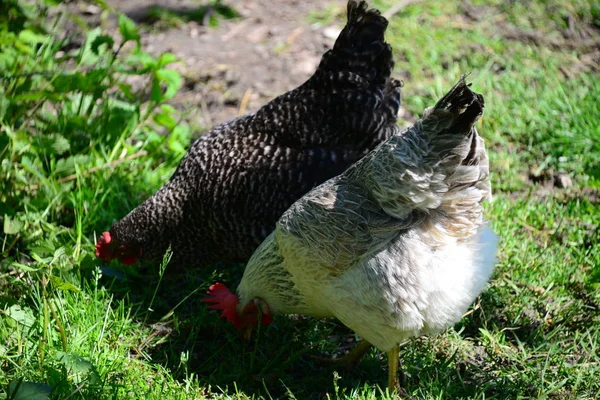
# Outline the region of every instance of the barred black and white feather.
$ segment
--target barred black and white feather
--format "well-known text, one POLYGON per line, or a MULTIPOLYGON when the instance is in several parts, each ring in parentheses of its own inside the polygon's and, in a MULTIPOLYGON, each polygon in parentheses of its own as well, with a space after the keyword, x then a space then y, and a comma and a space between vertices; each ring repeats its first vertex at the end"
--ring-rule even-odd
POLYGON ((253 114, 241 117, 211 130, 193 144, 168 183, 112 227, 109 231, 113 248, 123 248, 145 259, 156 260, 161 258, 168 246, 172 246, 174 263, 197 267, 222 260, 246 261, 258 245, 273 231, 276 221, 292 203, 317 185, 342 172, 394 132, 400 100, 400 82, 390 77, 393 67, 392 48, 383 40, 388 21, 376 10, 369 10, 365 2, 349 1, 348 6, 348 21, 332 49, 325 53, 314 75, 298 88, 278 97, 253 114))

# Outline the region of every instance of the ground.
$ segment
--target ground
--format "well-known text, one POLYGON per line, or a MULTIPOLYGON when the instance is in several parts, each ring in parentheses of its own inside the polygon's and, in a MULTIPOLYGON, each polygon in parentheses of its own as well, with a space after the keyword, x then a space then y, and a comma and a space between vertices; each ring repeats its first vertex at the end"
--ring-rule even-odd
MULTIPOLYGON (((116 90, 116 79, 100 94, 105 105, 115 92, 132 105, 106 110, 110 117, 87 124, 83 99, 67 124, 51 124, 27 102, 71 104, 59 98, 60 84, 44 88, 42 101, 2 74, 5 85, 0 93, 0 167, 6 179, 0 183, 0 210, 4 225, 0 263, 0 369, 0 398, 30 398, 15 388, 20 382, 43 398, 299 398, 381 398, 386 379, 386 358, 374 350, 351 372, 317 363, 310 356, 342 355, 358 339, 337 321, 283 316, 247 344, 200 301, 209 283, 219 279, 234 285, 242 275, 241 265, 175 275, 154 266, 122 268, 97 262, 93 255, 94 237, 160 187, 172 173, 192 138, 239 114, 251 111, 307 79, 344 24, 345 3, 329 1, 108 1, 130 17, 140 26, 142 48, 155 57, 169 51, 179 59, 168 66, 184 76, 180 90, 151 109, 153 95, 143 91, 148 75, 128 73, 122 80, 147 95, 130 99, 116 90), (45 146, 40 137, 65 138, 45 146), (173 118, 188 130, 176 130, 168 118, 173 118), (138 123, 147 108, 151 123, 138 123), (11 118, 6 110, 29 118, 11 118), (6 109, 3 93, 13 103, 6 109)), ((478 126, 490 153, 494 200, 486 209, 486 216, 501 239, 496 270, 489 286, 460 323, 439 337, 415 339, 401 349, 406 393, 417 399, 600 398, 600 230, 600 103, 600 9, 595 1, 452 1, 446 2, 381 0, 372 2, 385 13, 403 3, 391 16, 387 38, 395 50, 395 76, 405 81, 400 124, 410 124, 464 73, 470 73, 473 89, 486 97, 486 113, 478 126)), ((104 12, 95 4, 74 1, 63 6, 74 15, 55 34, 70 39, 60 52, 81 46, 87 37, 83 22, 119 40, 119 23, 114 12, 104 12)), ((41 51, 34 56, 35 67, 73 71, 72 64, 44 64, 41 51)), ((77 72, 98 64, 79 62, 77 72)), ((129 41, 122 54, 134 48, 129 41)), ((22 72, 22 62, 11 71, 22 72)))
POLYGON ((142 37, 145 49, 153 53, 172 52, 181 60, 179 67, 187 79, 186 86, 174 100, 176 104, 197 109, 203 126, 208 127, 228 121, 238 115, 244 94, 249 97, 241 113, 254 111, 270 99, 300 85, 313 73, 324 51, 331 47, 343 25, 339 20, 329 24, 311 23, 308 16, 333 5, 317 1, 280 1, 275 8, 271 1, 232 1, 227 3, 240 17, 232 20, 224 19, 214 28, 203 26, 201 21, 185 22, 185 15, 198 8, 198 2, 188 1, 152 1, 108 2, 140 23, 151 19, 151 7, 175 13, 182 16, 175 26, 165 27, 165 18, 150 25, 148 33, 142 37))

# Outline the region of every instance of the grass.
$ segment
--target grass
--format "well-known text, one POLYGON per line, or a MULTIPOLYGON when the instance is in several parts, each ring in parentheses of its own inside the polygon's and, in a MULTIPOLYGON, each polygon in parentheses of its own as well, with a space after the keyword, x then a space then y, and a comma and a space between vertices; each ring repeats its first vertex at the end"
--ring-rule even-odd
MULTIPOLYGON (((0 93, 0 216, 4 228, 0 235, 0 399, 63 399, 320 398, 363 399, 385 398, 385 357, 373 350, 352 373, 318 365, 303 355, 332 354, 350 348, 355 337, 336 321, 280 317, 247 345, 199 301, 208 283, 220 278, 233 284, 241 277, 241 267, 174 275, 151 266, 123 268, 98 263, 93 254, 94 237, 159 187, 174 170, 191 138, 185 115, 167 105, 182 81, 169 66, 173 56, 152 57, 137 46, 138 32, 128 19, 120 17, 120 39, 92 29, 83 48, 62 37, 61 25, 70 15, 56 13, 56 6, 10 2, 11 20, 0 10, 0 63, 2 70, 0 93), (127 82, 135 74, 147 84, 137 89, 127 82)), ((409 113, 418 115, 448 89, 461 74, 470 71, 474 89, 484 95, 488 106, 480 127, 490 153, 495 199, 485 211, 501 241, 496 271, 487 291, 459 324, 438 337, 415 339, 401 350, 407 392, 418 399, 511 399, 515 398, 590 399, 600 398, 600 232, 600 118, 598 66, 584 62, 593 51, 582 41, 569 43, 561 34, 573 17, 576 31, 585 29, 599 37, 600 10, 593 0, 508 2, 494 1, 419 3, 406 7, 391 19, 388 38, 396 53, 396 74, 405 80, 404 103, 409 113), (559 172, 570 177, 574 186, 565 188, 553 186, 553 176, 559 172), (535 44, 523 32, 539 32, 542 38, 535 44)), ((332 7, 310 16, 310 22, 321 23, 342 19, 343 7, 332 7)), ((374 3, 385 11, 393 2, 389 0, 374 3)))

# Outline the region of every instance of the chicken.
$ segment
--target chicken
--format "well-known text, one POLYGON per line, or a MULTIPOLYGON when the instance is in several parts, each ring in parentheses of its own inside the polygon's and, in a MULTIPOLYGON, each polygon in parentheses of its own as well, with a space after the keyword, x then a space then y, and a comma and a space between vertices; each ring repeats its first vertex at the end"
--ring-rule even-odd
POLYGON ((316 71, 310 79, 296 89, 277 97, 253 114, 244 116, 215 128, 201 137, 193 144, 170 180, 158 191, 101 235, 96 246, 96 255, 106 261, 117 259, 126 264, 132 264, 139 259, 160 260, 169 246, 173 249, 172 264, 202 266, 219 261, 246 261, 265 238, 272 232, 279 217, 295 201, 315 186, 340 173, 390 136, 395 128, 400 101, 401 82, 390 77, 393 68, 392 49, 383 39, 388 22, 375 10, 369 10, 365 2, 349 1, 347 24, 338 37, 333 48, 324 54, 316 71))
POLYGON ((473 126, 484 111, 484 97, 471 91, 463 77, 442 99, 408 130, 398 132, 340 175, 317 187, 292 205, 281 217, 274 232, 266 239, 251 257, 235 295, 222 282, 212 285, 204 302, 213 303, 209 308, 223 310, 222 316, 246 333, 260 322, 268 325, 276 314, 299 314, 317 317, 335 317, 365 340, 348 355, 347 361, 354 362, 372 345, 388 353, 390 390, 397 386, 398 350, 400 344, 415 336, 437 334, 456 323, 483 289, 493 270, 496 237, 487 226, 482 214, 482 203, 491 199, 488 160, 483 141, 473 126))

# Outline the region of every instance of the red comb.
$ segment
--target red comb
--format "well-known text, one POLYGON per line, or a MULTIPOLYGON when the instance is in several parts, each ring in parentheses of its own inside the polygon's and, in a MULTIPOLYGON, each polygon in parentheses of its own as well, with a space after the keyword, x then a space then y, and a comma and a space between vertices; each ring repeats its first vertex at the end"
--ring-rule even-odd
POLYGON ((96 256, 102 259, 108 260, 112 259, 112 250, 109 246, 112 240, 112 238, 109 232, 104 232, 99 238, 96 245, 96 256))
POLYGON ((207 293, 210 297, 202 299, 201 301, 207 303, 215 303, 206 307, 210 309, 224 310, 220 317, 225 318, 233 324, 236 328, 241 329, 241 321, 238 316, 237 311, 238 297, 234 294, 222 283, 216 283, 211 285, 207 293))

